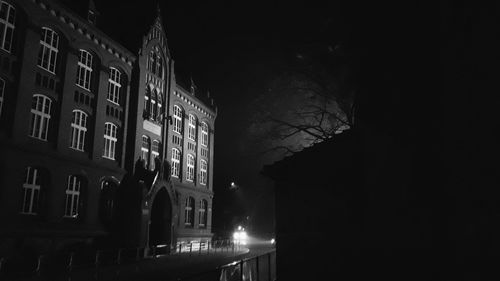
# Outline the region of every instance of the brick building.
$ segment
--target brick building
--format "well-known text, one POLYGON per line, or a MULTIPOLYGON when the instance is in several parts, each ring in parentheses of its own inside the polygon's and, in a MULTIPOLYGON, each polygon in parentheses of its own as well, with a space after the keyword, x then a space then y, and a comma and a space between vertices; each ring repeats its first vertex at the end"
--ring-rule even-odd
POLYGON ((0 253, 8 253, 19 247, 32 248, 42 252, 62 249, 77 243, 103 241, 110 237, 123 237, 116 242, 143 246, 167 243, 173 245, 186 241, 211 240, 211 223, 214 122, 217 110, 208 95, 201 95, 192 82, 189 92, 177 82, 159 11, 148 33, 143 36, 141 49, 134 53, 99 30, 96 25, 99 13, 91 1, 82 14, 54 0, 0 0, 0 249, 0 253), (137 207, 126 209, 125 204, 137 207))

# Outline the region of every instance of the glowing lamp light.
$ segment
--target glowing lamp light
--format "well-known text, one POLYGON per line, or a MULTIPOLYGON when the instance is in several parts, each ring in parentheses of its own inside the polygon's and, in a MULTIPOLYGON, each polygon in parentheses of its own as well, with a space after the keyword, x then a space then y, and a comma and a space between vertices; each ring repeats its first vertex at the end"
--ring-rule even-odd
POLYGON ((272 243, 270 244, 275 244, 275 239, 273 237, 270 242, 272 243))

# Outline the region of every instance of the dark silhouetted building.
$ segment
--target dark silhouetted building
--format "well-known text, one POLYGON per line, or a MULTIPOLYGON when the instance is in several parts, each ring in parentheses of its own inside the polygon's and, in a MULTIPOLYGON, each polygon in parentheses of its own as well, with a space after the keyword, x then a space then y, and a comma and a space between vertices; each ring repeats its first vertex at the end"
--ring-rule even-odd
POLYGON ((135 54, 96 28, 99 14, 92 1, 81 11, 70 9, 55 0, 0 0, 0 255, 24 248, 40 252, 54 251, 82 244, 96 244, 112 237, 116 243, 144 246, 167 244, 174 246, 180 243, 211 240, 211 222, 214 125, 216 110, 212 99, 198 91, 193 81, 189 91, 178 85, 174 72, 174 63, 168 48, 159 9, 156 19, 142 39, 142 46, 135 54))

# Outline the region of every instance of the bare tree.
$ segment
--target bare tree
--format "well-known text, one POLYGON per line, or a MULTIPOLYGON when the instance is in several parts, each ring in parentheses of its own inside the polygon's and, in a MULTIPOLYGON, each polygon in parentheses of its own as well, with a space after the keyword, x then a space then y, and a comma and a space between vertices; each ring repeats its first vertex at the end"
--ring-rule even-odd
POLYGON ((296 52, 293 64, 270 82, 267 90, 256 98, 251 105, 250 111, 253 112, 247 134, 251 143, 257 147, 260 152, 271 153, 276 157, 289 155, 306 147, 333 137, 338 133, 354 126, 355 105, 354 101, 356 89, 353 79, 353 65, 341 52, 340 47, 320 46, 315 45, 302 52, 296 52))

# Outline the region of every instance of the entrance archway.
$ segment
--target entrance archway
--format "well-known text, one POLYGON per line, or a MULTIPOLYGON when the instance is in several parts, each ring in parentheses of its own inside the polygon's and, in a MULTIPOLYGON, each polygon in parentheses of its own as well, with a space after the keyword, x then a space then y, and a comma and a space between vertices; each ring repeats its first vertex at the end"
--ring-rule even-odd
POLYGON ((165 188, 161 188, 157 193, 154 200, 152 205, 150 222, 149 231, 149 245, 151 246, 163 244, 171 244, 171 235, 170 231, 172 212, 172 208, 170 199, 167 192, 165 188))

